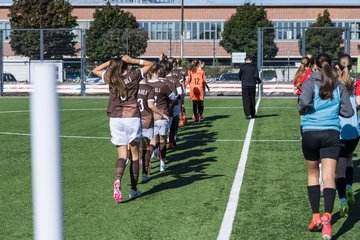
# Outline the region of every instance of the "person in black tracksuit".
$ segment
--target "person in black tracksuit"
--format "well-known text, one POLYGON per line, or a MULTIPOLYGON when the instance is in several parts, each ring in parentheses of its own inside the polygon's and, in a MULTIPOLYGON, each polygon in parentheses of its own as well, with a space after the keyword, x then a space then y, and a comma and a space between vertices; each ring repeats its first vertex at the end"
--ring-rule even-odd
POLYGON ((256 114, 255 109, 255 104, 256 84, 261 84, 261 81, 259 77, 259 73, 256 65, 252 63, 252 59, 250 57, 246 57, 245 59, 245 63, 244 64, 240 66, 239 77, 242 82, 242 93, 243 107, 246 119, 255 118, 256 114))

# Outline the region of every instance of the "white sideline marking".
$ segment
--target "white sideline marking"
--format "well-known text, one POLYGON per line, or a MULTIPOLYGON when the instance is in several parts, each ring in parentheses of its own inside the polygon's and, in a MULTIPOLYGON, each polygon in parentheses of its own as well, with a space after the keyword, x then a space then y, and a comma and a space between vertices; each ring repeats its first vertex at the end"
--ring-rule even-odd
MULTIPOLYGON (((103 139, 110 140, 110 137, 101 137, 85 136, 68 136, 64 135, 66 136, 59 136, 62 138, 67 138, 84 139, 103 139)), ((31 136, 31 134, 25 133, 20 133, 4 132, 0 132, 0 135, 7 135, 24 136, 31 136)))
MULTIPOLYGON (((195 142, 243 142, 246 140, 238 139, 197 139, 183 138, 184 141, 195 142)), ((109 140, 112 138, 108 137, 104 137, 88 136, 75 136, 65 135, 59 137, 63 138, 67 138, 82 139, 100 139, 109 140)), ((253 139, 255 140, 251 140, 251 142, 300 142, 300 140, 296 140, 282 139, 284 140, 278 139, 267 139, 259 140, 253 139)), ((23 136, 31 136, 31 134, 25 133, 4 132, 0 132, 0 135, 4 135, 23 136)))
MULTIPOLYGON (((244 144, 242 150, 240 159, 236 173, 231 190, 227 206, 218 236, 217 240, 227 240, 231 238, 232 228, 236 213, 238 203, 244 174, 250 145, 251 141, 251 138, 255 121, 255 118, 250 120, 250 121, 246 135, 244 144)), ((259 98, 256 105, 256 112, 258 110, 261 98, 259 98)))
MULTIPOLYGON (((59 111, 97 111, 101 110, 106 111, 106 108, 85 108, 83 109, 59 109, 59 111)), ((7 111, 0 111, 0 113, 21 113, 30 112, 30 110, 11 110, 7 111)))
MULTIPOLYGON (((106 108, 86 108, 80 109, 82 108, 77 109, 75 108, 73 109, 61 109, 58 111, 106 111, 106 108)), ((7 113, 23 113, 30 112, 30 110, 3 110, 5 111, 0 111, 0 114, 7 113)), ((206 109, 243 109, 243 107, 207 107, 205 106, 206 109)), ((284 107, 278 106, 280 107, 262 107, 263 110, 263 108, 268 109, 292 109, 297 110, 297 108, 295 107, 284 107)))

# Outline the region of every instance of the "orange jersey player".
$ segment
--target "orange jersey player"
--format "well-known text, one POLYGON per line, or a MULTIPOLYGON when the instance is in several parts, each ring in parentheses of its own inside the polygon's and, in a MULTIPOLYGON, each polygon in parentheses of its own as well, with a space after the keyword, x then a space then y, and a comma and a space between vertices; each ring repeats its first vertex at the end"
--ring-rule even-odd
POLYGON ((206 82, 205 71, 199 68, 199 62, 198 60, 194 60, 191 64, 190 66, 190 70, 188 72, 188 83, 190 86, 190 99, 192 100, 193 104, 193 117, 192 117, 194 121, 196 120, 201 123, 201 117, 203 113, 203 107, 204 93, 204 89, 206 85, 206 82))

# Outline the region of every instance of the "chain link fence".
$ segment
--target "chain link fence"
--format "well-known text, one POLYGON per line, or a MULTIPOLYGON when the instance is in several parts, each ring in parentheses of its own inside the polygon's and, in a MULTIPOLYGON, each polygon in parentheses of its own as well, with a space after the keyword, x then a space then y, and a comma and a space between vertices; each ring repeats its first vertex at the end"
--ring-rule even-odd
MULTIPOLYGON (((0 95, 27 94, 31 91, 31 85, 30 72, 32 63, 40 61, 56 63, 58 67, 58 88, 60 93, 77 95, 96 94, 106 94, 108 90, 106 85, 96 84, 101 79, 92 75, 91 70, 105 59, 124 54, 135 55, 139 44, 135 41, 129 39, 139 39, 143 37, 139 31, 122 31, 115 29, 102 33, 98 33, 96 45, 87 41, 91 33, 85 29, 19 29, 15 30, 3 29, 0 33, 2 40, 0 47, 0 95), (94 56, 86 49, 101 48, 105 55, 99 56, 94 56)), ((299 66, 301 57, 314 48, 307 37, 310 27, 287 28, 278 27, 274 28, 258 28, 257 36, 258 41, 256 62, 264 84, 263 88, 265 95, 268 88, 274 94, 274 89, 269 85, 275 85, 288 95, 292 93, 292 81, 299 66), (279 52, 274 56, 268 56, 267 41, 274 38, 279 52), (279 83, 285 85, 279 87, 279 83)), ((183 46, 173 32, 169 30, 167 40, 159 41, 149 40, 146 51, 142 56, 149 59, 157 60, 161 53, 177 58, 183 55, 183 64, 186 68, 193 59, 199 59, 205 61, 205 71, 210 84, 215 88, 212 94, 220 95, 224 93, 234 95, 241 94, 240 82, 235 79, 239 69, 239 64, 231 64, 231 56, 220 46, 216 31, 209 31, 209 35, 204 35, 204 41, 193 41, 185 39, 183 46)), ((357 46, 356 42, 351 42, 350 29, 346 28, 313 28, 316 34, 324 37, 324 32, 341 31, 342 42, 339 47, 339 51, 348 53, 357 46)), ((327 52, 326 45, 330 40, 324 39, 324 44, 320 44, 314 53, 323 51, 327 52)), ((338 53, 332 53, 334 57, 338 53)))

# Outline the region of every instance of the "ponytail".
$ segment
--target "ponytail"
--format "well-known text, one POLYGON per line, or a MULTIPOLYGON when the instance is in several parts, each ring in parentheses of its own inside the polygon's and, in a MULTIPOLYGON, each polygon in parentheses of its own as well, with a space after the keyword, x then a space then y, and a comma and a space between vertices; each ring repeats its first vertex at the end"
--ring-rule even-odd
POLYGON ((321 74, 321 83, 319 91, 319 96, 320 96, 322 100, 333 99, 333 93, 337 79, 331 66, 331 58, 328 54, 322 53, 316 57, 316 62, 315 60, 316 65, 319 69, 321 74))
POLYGON ((298 69, 294 77, 294 84, 296 85, 300 77, 305 73, 305 69, 309 67, 310 65, 310 59, 307 57, 303 57, 305 58, 302 58, 300 67, 298 69))
POLYGON ((324 100, 329 99, 333 99, 333 92, 335 88, 336 78, 334 75, 331 65, 327 62, 323 62, 322 66, 321 67, 321 84, 319 92, 320 97, 324 100))
POLYGON ((342 82, 350 94, 352 94, 354 90, 354 82, 351 78, 350 74, 351 66, 351 58, 349 55, 345 54, 339 56, 338 61, 339 70, 341 71, 340 73, 340 77, 342 82))

